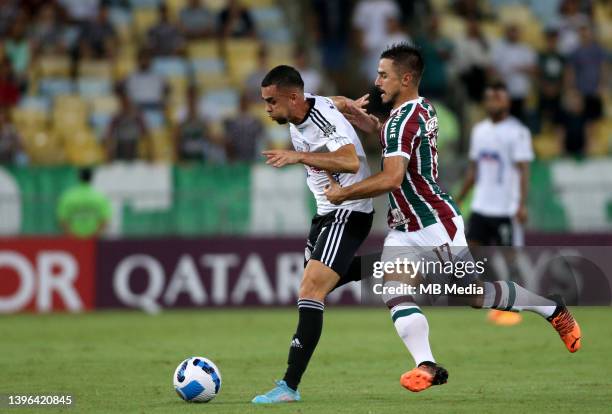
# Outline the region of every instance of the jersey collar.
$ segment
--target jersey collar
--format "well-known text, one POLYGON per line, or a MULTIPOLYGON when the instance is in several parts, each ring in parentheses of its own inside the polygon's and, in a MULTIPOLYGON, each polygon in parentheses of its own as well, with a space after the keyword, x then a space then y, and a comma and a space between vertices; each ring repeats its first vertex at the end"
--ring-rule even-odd
POLYGON ((424 99, 420 96, 416 98, 408 101, 406 101, 403 103, 397 108, 391 112, 390 116, 394 116, 396 114, 402 109, 409 104, 412 104, 417 102, 421 102, 422 99, 424 99))
POLYGON ((300 122, 296 124, 296 126, 300 126, 304 124, 308 119, 311 113, 312 109, 315 105, 315 98, 311 97, 309 97, 305 99, 309 105, 307 112, 304 117, 300 122))

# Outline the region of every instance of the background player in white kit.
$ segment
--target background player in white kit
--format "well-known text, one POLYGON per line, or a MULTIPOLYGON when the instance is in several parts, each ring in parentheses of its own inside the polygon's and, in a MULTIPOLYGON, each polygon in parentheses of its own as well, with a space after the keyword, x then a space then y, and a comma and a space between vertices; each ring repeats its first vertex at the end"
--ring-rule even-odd
MULTIPOLYGON (((306 167, 308 185, 317 202, 317 213, 313 219, 305 251, 305 269, 298 298, 299 322, 290 346, 287 369, 283 380, 275 382, 277 386, 267 393, 253 398, 252 403, 263 404, 299 401, 298 385, 321 335, 325 297, 336 286, 343 283, 349 272, 349 268, 359 267, 359 262, 353 260, 356 252, 369 233, 373 217, 373 204, 371 198, 349 201, 336 205, 329 202, 323 191, 329 183, 327 172, 333 173, 333 179, 341 185, 347 186, 370 177, 370 172, 362 145, 354 129, 338 110, 331 99, 304 93, 304 86, 300 73, 290 66, 281 65, 271 70, 262 81, 261 91, 269 116, 280 124, 289 123, 292 142, 295 150, 276 150, 264 151, 268 164, 278 168, 288 165, 301 163, 306 167)), ((359 268, 350 273, 359 275, 359 268)))
MULTIPOLYGON (((528 216, 527 204, 529 173, 529 165, 534 157, 530 131, 518 119, 510 115, 511 100, 505 84, 501 82, 495 82, 486 87, 484 103, 488 118, 476 124, 472 129, 469 154, 470 162, 464 183, 457 199, 459 205, 475 185, 467 236, 470 247, 483 246, 522 246, 524 242, 523 226, 528 216)), ((516 313, 491 310, 488 318, 497 324, 508 325, 520 322, 521 316, 516 313)))

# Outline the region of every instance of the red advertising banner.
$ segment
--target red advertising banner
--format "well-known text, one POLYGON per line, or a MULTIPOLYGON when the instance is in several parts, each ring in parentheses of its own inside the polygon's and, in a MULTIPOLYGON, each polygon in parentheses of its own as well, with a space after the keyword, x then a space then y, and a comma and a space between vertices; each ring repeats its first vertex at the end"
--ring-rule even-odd
POLYGON ((72 239, 50 238, 2 238, 0 242, 0 313, 12 313, 26 310, 38 312, 63 311, 77 312, 90 309, 94 307, 95 242, 72 239))

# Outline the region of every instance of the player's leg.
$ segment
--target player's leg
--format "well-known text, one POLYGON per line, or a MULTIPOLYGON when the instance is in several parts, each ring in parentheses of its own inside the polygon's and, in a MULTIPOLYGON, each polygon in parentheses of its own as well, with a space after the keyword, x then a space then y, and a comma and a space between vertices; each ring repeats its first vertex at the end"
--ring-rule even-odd
POLYGON ((283 379, 291 389, 297 390, 298 386, 321 336, 323 322, 324 300, 328 292, 333 288, 340 278, 334 270, 317 260, 311 259, 306 267, 299 292, 298 307, 299 317, 296 331, 292 338, 288 358, 288 366, 283 379))
MULTIPOLYGON (((318 238, 311 259, 307 264, 302 282, 300 287, 298 305, 299 311, 299 320, 297 329, 292 341, 288 361, 288 366, 284 380, 290 388, 297 389, 320 337, 322 327, 324 304, 324 300, 328 293, 339 283, 341 274, 347 274, 352 266, 356 267, 359 262, 353 259, 355 254, 367 236, 371 227, 373 214, 341 210, 335 213, 334 218, 318 238)), ((361 273, 359 269, 353 271, 361 273)))
MULTIPOLYGON (((477 285, 483 288, 484 294, 473 298, 470 303, 473 307, 515 312, 526 311, 535 313, 547 319, 559 334, 567 349, 571 352, 575 352, 581 348, 581 331, 578 324, 560 298, 546 298, 529 291, 513 281, 490 281, 476 280, 477 285)), ((462 251, 460 259, 464 261, 474 260, 468 248, 462 251)), ((454 242, 458 245, 467 244, 460 240, 454 242)))
POLYGON ((306 249, 307 263, 299 292, 298 307, 299 314, 298 325, 290 345, 287 370, 282 381, 277 382, 277 387, 265 395, 255 397, 254 403, 267 403, 296 401, 300 399, 297 389, 320 337, 322 331, 324 304, 324 299, 340 279, 339 274, 345 274, 356 252, 369 233, 373 215, 345 210, 336 210, 318 225, 319 233, 308 239, 314 241, 314 248, 310 251, 306 249))
MULTIPOLYGON (((383 295, 383 300, 390 311, 392 321, 399 336, 413 358, 415 363, 415 368, 403 374, 400 379, 400 384, 409 390, 416 393, 432 386, 446 383, 449 373, 442 367, 437 365, 430 346, 429 337, 429 327, 427 319, 416 302, 413 296, 402 292, 401 286, 417 286, 422 280, 419 275, 414 276, 414 268, 410 273, 396 274, 390 273, 384 275, 384 285, 386 289, 383 295)), ((398 247, 411 245, 410 234, 392 230, 386 238, 381 261, 386 262, 393 262, 402 256, 411 255, 407 247, 398 247)))

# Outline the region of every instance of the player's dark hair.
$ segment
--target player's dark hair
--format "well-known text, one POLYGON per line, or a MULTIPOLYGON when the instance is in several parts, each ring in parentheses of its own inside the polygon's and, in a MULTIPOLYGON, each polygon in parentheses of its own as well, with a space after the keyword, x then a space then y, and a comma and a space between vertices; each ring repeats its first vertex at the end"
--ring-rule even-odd
POLYGON ((303 91, 304 83, 300 74, 295 68, 287 65, 279 65, 269 71, 263 79, 261 83, 262 88, 274 85, 278 87, 296 87, 303 91))
POLYGON ((402 42, 397 44, 393 44, 381 53, 380 59, 389 59, 393 61, 394 66, 400 70, 400 73, 411 72, 415 78, 416 84, 421 79, 424 69, 424 62, 420 49, 408 42, 402 42))

